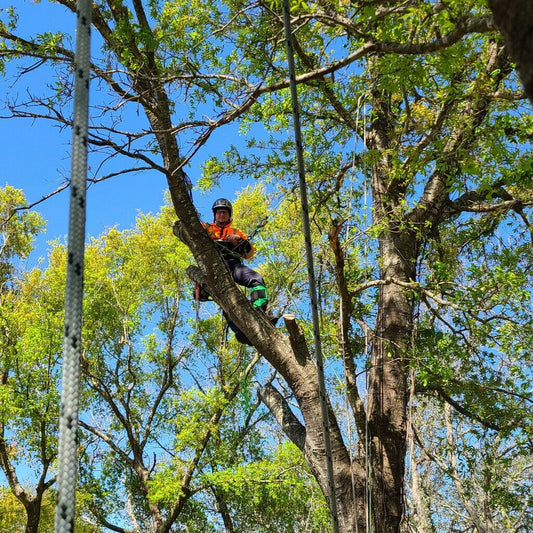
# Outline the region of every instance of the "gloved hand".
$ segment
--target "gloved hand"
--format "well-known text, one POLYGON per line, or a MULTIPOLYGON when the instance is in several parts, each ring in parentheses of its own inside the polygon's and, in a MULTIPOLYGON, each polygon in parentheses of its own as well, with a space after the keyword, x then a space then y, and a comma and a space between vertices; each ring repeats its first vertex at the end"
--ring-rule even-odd
POLYGON ((235 246, 237 246, 242 240, 242 239, 239 235, 235 234, 231 234, 227 236, 225 240, 229 241, 229 242, 235 246))

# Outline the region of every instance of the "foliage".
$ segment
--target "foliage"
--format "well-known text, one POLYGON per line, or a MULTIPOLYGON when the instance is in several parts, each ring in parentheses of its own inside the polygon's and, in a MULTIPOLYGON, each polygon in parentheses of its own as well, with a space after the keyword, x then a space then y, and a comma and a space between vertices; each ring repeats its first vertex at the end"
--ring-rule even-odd
MULTIPOLYGON (((140 215, 134 229, 121 231, 114 228, 89 243, 86 250, 84 321, 83 381, 80 420, 80 459, 77 503, 84 530, 115 522, 148 529, 157 519, 162 524, 181 497, 185 502, 177 523, 204 525, 207 532, 220 520, 212 510, 213 486, 207 475, 236 464, 258 461, 264 456, 254 424, 265 416, 252 399, 250 373, 254 362, 232 343, 222 342, 223 327, 212 328, 213 318, 201 318, 197 326, 191 322, 191 285, 184 272, 191 259, 185 247, 170 233, 172 214, 166 205, 158 216, 140 215), (203 330, 211 337, 212 351, 207 351, 198 337, 203 330)), ((47 268, 28 270, 21 280, 11 308, 3 307, 5 342, 2 357, 4 380, 2 387, 2 426, 9 447, 6 451, 10 466, 34 482, 51 468, 56 452, 63 299, 66 271, 65 246, 55 241, 50 251, 47 268), (14 339, 10 353, 7 349, 10 337, 14 339)), ((260 502, 250 502, 248 509, 260 515, 260 502)), ((279 487, 280 496, 293 487, 289 480, 279 487)), ((293 519, 291 513, 278 516, 280 521, 293 519)), ((244 208, 245 193, 235 209, 244 208)), ((170 531, 176 519, 171 519, 165 527, 170 531)), ((286 466, 272 463, 273 472, 286 466)), ((47 528, 44 515, 40 527, 47 528)))
POLYGON ((34 212, 16 211, 26 202, 22 191, 17 190, 7 184, 0 189, 0 283, 3 287, 10 282, 15 270, 14 260, 18 258, 23 259, 28 256, 31 251, 34 236, 41 231, 44 225, 42 220, 38 214, 34 212))
MULTIPOLYGON (((514 531, 530 527, 527 517, 531 515, 532 502, 528 487, 532 469, 528 445, 518 432, 502 437, 502 433, 492 430, 481 432, 463 416, 452 413, 433 399, 426 399, 412 422, 420 443, 425 443, 414 455, 411 477, 420 477, 420 489, 423 495, 420 499, 425 507, 434 531, 468 529, 490 523, 500 531, 514 531)), ((409 518, 414 527, 420 527, 422 512, 415 513, 409 518)))
POLYGON ((286 444, 276 449, 272 455, 257 462, 238 465, 206 475, 206 481, 213 486, 214 493, 221 493, 224 499, 233 510, 233 521, 239 531, 276 532, 276 531, 303 530, 311 532, 329 531, 329 522, 327 510, 323 497, 317 489, 314 479, 306 469, 301 453, 291 444, 286 444))
POLYGON ((3 532, 8 533, 18 533, 24 529, 26 521, 25 509, 10 490, 2 487, 0 490, 0 527, 3 532))
MULTIPOLYGON (((0 528, 3 533, 19 533, 25 530, 27 519, 26 513, 23 506, 16 498, 10 490, 0 487, 0 528)), ((54 530, 55 503, 52 495, 46 497, 41 505, 41 518, 39 526, 39 533, 49 533, 54 530)), ((95 526, 87 523, 78 517, 76 517, 75 530, 81 533, 98 533, 99 529, 95 526)))
MULTIPOLYGON (((345 508, 352 506, 350 484, 356 480, 358 498, 388 512, 372 513, 374 530, 400 529, 404 489, 404 465, 411 464, 409 527, 426 513, 428 527, 483 528, 487 522, 502 530, 523 527, 530 504, 525 485, 531 457, 531 204, 531 118, 510 62, 484 2, 477 0, 437 2, 419 0, 401 4, 386 2, 291 2, 299 101, 324 340, 328 390, 338 448, 350 459, 335 471, 352 471, 342 482, 345 508), (341 410, 347 395, 359 442, 351 444, 341 410), (415 427, 409 462, 406 458, 408 417, 415 427), (450 509, 440 523, 439 508, 450 509), (385 515, 395 524, 379 523, 385 515), (471 507, 489 509, 483 515, 471 507)), ((176 512, 182 524, 213 528, 208 511, 216 501, 222 516, 229 496, 237 500, 232 518, 245 520, 245 483, 232 485, 223 477, 230 472, 240 480, 268 471, 253 428, 240 435, 241 425, 263 415, 250 399, 250 380, 274 385, 306 431, 305 459, 326 493, 322 464, 309 450, 318 409, 300 364, 283 337, 271 333, 267 358, 275 370, 259 365, 245 375, 250 355, 225 336, 217 308, 207 303, 197 324, 191 324, 190 288, 183 272, 191 255, 170 236, 171 213, 168 207, 159 220, 141 216, 135 231, 110 231, 88 247, 84 414, 85 446, 82 479, 87 505, 99 519, 117 516, 129 507, 139 524, 161 523, 176 512), (250 455, 242 463, 231 447, 250 455), (101 472, 86 467, 97 457, 101 472)), ((101 45, 94 66, 99 111, 90 132, 89 145, 97 149, 94 182, 115 175, 118 161, 122 174, 141 169, 164 174, 180 218, 185 215, 191 191, 182 168, 215 131, 232 123, 238 132, 225 152, 206 160, 197 186, 206 191, 239 176, 247 186, 235 201, 235 212, 255 241, 275 308, 296 312, 305 333, 310 333, 299 211, 283 26, 279 2, 208 1, 118 2, 95 4, 93 23, 101 45)), ((21 375, 37 387, 56 382, 57 339, 43 338, 46 319, 56 327, 61 312, 56 291, 61 284, 64 249, 55 247, 47 272, 30 273, 26 294, 46 301, 46 313, 15 300, 8 324, 20 345, 11 343, 8 350, 37 348, 42 363, 35 372, 22 364, 21 375), (36 326, 19 325, 16 305, 35 320, 36 326)), ((31 94, 22 106, 6 102, 12 117, 43 116, 62 125, 70 123, 71 54, 59 33, 16 39, 17 19, 10 9, 1 28, 3 70, 34 57, 62 71, 61 82, 46 100, 31 94)), ((6 408, 15 421, 22 420, 14 388, 6 408)), ((266 510, 253 520, 272 526, 266 510)), ((37 450, 32 431, 19 432, 37 450)), ((74 10, 72 0, 60 0, 58 4, 74 10)), ((192 235, 196 221, 183 218, 192 235)))

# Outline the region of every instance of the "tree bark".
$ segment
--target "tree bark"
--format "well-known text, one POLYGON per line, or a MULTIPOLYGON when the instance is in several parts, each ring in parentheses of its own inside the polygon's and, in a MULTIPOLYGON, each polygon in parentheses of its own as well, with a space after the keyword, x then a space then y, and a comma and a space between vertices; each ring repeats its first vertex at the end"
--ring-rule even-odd
POLYGON ((372 169, 371 184, 373 203, 373 222, 375 227, 380 229, 378 240, 379 287, 376 320, 372 337, 368 389, 367 413, 370 448, 368 459, 371 465, 370 494, 369 509, 371 513, 372 531, 383 533, 397 533, 400 529, 404 503, 403 492, 406 454, 407 450, 407 423, 409 351, 411 347, 413 328, 414 300, 404 285, 416 281, 416 267, 421 236, 418 225, 410 223, 405 205, 408 179, 394 171, 390 155, 395 143, 396 105, 396 95, 379 88, 379 70, 374 73, 374 63, 370 60, 369 71, 376 79, 376 88, 372 92, 373 115, 367 142, 369 150, 374 150, 379 156, 372 169))
MULTIPOLYGON (((380 304, 378 309, 374 337, 371 346, 371 356, 369 376, 368 411, 369 438, 371 443, 370 462, 372 466, 371 490, 372 531, 395 533, 399 531, 403 510, 403 494, 406 448, 406 413, 408 397, 407 384, 409 339, 412 333, 412 321, 413 305, 407 295, 405 290, 393 283, 380 286, 379 297, 380 304)), ((380 238, 381 259, 383 263, 381 279, 407 280, 412 279, 408 271, 412 269, 398 252, 402 243, 398 243, 399 239, 390 235, 380 238)), ((414 256, 410 252, 409 259, 414 256)))
POLYGON ((30 502, 24 504, 26 510, 27 516, 27 521, 25 531, 25 533, 38 533, 39 526, 41 515, 41 503, 42 497, 32 499, 30 502))
POLYGON ((496 24, 502 33, 510 55, 516 65, 527 96, 533 104, 533 12, 532 5, 530 0, 488 0, 489 6, 493 12, 496 24))

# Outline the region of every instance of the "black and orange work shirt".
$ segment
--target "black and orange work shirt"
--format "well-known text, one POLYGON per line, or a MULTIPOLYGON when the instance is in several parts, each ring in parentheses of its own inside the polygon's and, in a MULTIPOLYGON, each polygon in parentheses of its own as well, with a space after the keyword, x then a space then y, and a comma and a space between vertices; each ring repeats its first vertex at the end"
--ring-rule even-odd
MULTIPOLYGON (((201 223, 206 230, 209 236, 214 240, 226 241, 228 236, 234 234, 238 235, 245 242, 247 239, 246 235, 238 229, 233 227, 231 222, 220 228, 215 222, 209 224, 207 223, 201 223)), ((244 259, 251 259, 255 253, 255 249, 250 242, 248 249, 246 253, 241 254, 244 259)), ((238 250, 238 246, 235 248, 238 250)))

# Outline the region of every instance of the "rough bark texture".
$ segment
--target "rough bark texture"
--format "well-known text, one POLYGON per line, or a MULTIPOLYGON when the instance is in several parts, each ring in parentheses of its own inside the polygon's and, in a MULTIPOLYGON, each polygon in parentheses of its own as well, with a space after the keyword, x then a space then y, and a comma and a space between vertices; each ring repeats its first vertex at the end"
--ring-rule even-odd
POLYGON ((493 12, 496 24, 502 33, 511 57, 516 64, 528 98, 533 104, 533 6, 531 0, 489 0, 488 3, 493 12))
MULTIPOLYGON (((464 114, 472 119, 463 129, 452 132, 442 154, 441 175, 437 172, 428 179, 419 206, 409 214, 401 211, 407 181, 404 176, 395 177, 388 156, 393 145, 396 120, 390 94, 375 91, 372 95, 373 118, 368 137, 368 146, 382 156, 372 170, 372 190, 375 223, 381 230, 379 237, 380 288, 375 330, 371 332, 371 359, 367 410, 353 389, 350 398, 362 439, 370 444, 371 478, 369 500, 372 532, 398 533, 402 517, 403 490, 406 448, 407 371, 413 319, 413 302, 405 286, 415 282, 419 243, 423 237, 420 228, 438 223, 447 215, 443 208, 448 200, 446 187, 447 175, 453 172, 458 148, 467 146, 477 123, 483 120, 488 103, 482 99, 465 103, 464 114), (366 415, 370 435, 366 438, 362 420, 366 415)), ((329 494, 317 370, 294 323, 288 323, 289 339, 276 330, 250 303, 234 284, 213 243, 202 227, 190 195, 188 179, 182 169, 181 156, 172 127, 171 108, 162 84, 158 82, 157 70, 148 58, 136 79, 135 92, 147 100, 142 102, 160 148, 173 206, 182 223, 183 236, 199 267, 192 272, 266 360, 279 372, 292 392, 301 414, 300 420, 294 416, 284 399, 272 386, 262 390, 261 396, 287 434, 302 451, 326 498, 329 494)), ((328 405, 335 491, 340 531, 344 533, 366 532, 367 482, 364 450, 354 462, 345 444, 332 407, 328 405)), ((349 317, 352 311, 349 295, 342 278, 342 252, 337 249, 339 291, 343 307, 342 342, 347 384, 356 373, 350 366, 353 357, 349 352, 349 317)), ((165 526, 176 518, 188 496, 184 490, 184 496, 173 510, 165 526)), ((502 57, 496 48, 487 71, 492 72, 502 57)), ((331 232, 331 242, 335 251, 335 231, 331 232)))
MULTIPOLYGON (((371 499, 373 531, 398 532, 403 512, 403 498, 404 466, 406 450, 406 431, 407 385, 409 339, 412 333, 412 323, 413 305, 406 292, 396 284, 391 283, 381 286, 379 296, 380 302, 374 339, 372 345, 371 366, 369 375, 368 414, 371 449, 372 481, 371 499)), ((381 279, 405 280, 414 279, 414 262, 408 261, 415 257, 412 249, 402 254, 402 244, 399 239, 389 234, 380 238, 381 254, 383 265, 381 279)))
MULTIPOLYGON (((250 303, 233 282, 214 244, 203 229, 191 200, 185 175, 179 166, 179 158, 174 159, 162 153, 169 166, 167 175, 172 202, 183 225, 183 238, 190 248, 199 266, 197 274, 217 303, 223 308, 256 348, 281 374, 293 392, 302 414, 305 427, 304 455, 324 494, 328 496, 328 483, 320 405, 317 370, 316 365, 308 358, 302 357, 302 352, 296 353, 290 342, 264 318, 263 314, 253 309, 250 303)), ((328 405, 332 454, 334 458, 334 480, 340 530, 346 533, 364 530, 364 523, 355 524, 357 514, 353 505, 352 482, 352 467, 358 469, 358 464, 352 465, 332 408, 328 405)), ((359 481, 356 491, 360 502, 364 502, 364 472, 359 469, 354 475, 359 481)), ((167 139, 160 146, 170 145, 167 139)), ((167 136, 172 134, 167 130, 167 136)))

